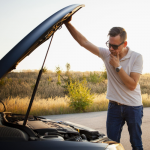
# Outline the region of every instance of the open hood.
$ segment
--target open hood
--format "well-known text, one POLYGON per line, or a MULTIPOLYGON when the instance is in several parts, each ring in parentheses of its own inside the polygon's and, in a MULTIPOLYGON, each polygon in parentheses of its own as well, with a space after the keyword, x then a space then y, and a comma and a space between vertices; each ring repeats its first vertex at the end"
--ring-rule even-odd
POLYGON ((54 14, 52 15, 44 21, 34 29, 26 36, 13 48, 0 60, 0 79, 6 75, 7 73, 16 68, 16 67, 19 63, 20 62, 34 50, 43 43, 50 38, 53 34, 64 22, 64 21, 72 15, 81 8, 85 6, 83 5, 78 4, 75 4, 68 6, 60 10, 54 14))

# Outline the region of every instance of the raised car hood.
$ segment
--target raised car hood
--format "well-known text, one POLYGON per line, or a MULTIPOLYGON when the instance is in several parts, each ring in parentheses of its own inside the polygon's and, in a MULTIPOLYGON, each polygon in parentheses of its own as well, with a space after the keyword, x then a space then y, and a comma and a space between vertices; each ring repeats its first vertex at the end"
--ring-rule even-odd
POLYGON ((7 73, 16 68, 16 67, 19 63, 21 61, 27 56, 35 49, 44 42, 49 39, 56 30, 63 24, 66 19, 72 15, 81 8, 85 6, 83 5, 78 4, 75 4, 68 6, 60 10, 48 18, 39 25, 34 29, 25 37, 13 48, 0 60, 0 79, 6 75, 7 73))

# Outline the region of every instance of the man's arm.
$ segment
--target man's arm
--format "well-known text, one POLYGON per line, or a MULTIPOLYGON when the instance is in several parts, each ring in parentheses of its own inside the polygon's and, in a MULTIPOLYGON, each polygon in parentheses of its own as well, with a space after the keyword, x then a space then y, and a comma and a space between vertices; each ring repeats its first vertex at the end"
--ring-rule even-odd
MULTIPOLYGON (((139 81, 140 77, 140 73, 133 72, 129 73, 131 74, 129 75, 125 72, 123 68, 121 68, 119 72, 118 73, 118 74, 122 81, 128 89, 133 90, 135 89, 139 81)), ((109 63, 116 68, 120 66, 119 59, 119 55, 117 52, 117 57, 116 57, 111 54, 110 55, 110 61, 109 63)))
POLYGON ((135 89, 138 83, 140 78, 140 74, 139 73, 131 72, 130 75, 130 77, 123 69, 122 67, 119 72, 118 73, 118 74, 123 82, 126 86, 126 87, 130 89, 131 91, 135 89))
POLYGON ((65 22, 65 24, 67 28, 73 37, 80 45, 88 50, 94 54, 98 56, 99 56, 99 48, 87 40, 80 32, 76 30, 70 22, 65 22))

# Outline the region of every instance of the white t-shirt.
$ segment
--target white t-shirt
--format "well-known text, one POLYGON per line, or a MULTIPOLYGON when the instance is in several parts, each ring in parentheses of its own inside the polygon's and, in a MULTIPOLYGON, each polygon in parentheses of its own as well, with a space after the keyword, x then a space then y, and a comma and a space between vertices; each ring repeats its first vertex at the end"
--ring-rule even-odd
MULTIPOLYGON (((136 87, 133 91, 132 91, 126 87, 124 83, 123 83, 115 69, 109 62, 110 57, 110 53, 109 49, 99 47, 99 57, 103 60, 106 67, 107 73, 108 82, 107 85, 107 93, 106 98, 110 100, 118 102, 125 105, 132 106, 138 106, 142 105, 142 103, 141 92, 139 82, 136 87)), ((120 61, 120 64, 124 70, 129 76, 131 72, 134 72, 142 74, 143 64, 143 60, 142 55, 136 52, 130 50, 129 46, 128 49, 129 49, 127 55, 123 57, 120 61)))

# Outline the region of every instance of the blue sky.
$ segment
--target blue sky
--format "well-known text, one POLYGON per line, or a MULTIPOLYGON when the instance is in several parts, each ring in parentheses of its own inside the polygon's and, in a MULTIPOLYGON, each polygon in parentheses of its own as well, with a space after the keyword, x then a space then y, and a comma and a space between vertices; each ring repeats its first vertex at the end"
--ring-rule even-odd
MULTIPOLYGON (((1 33, 0 40, 0 59, 19 42, 23 38, 31 31, 42 22, 50 16, 62 8, 72 4, 85 4, 85 7, 78 11, 73 17, 72 23, 87 39, 93 43, 98 46, 105 47, 105 43, 108 39, 107 35, 110 28, 116 26, 120 26, 125 28, 127 32, 128 36, 128 46, 133 50, 142 54, 144 62, 143 69, 143 73, 150 73, 150 66, 149 68, 150 61, 149 54, 150 21, 149 22, 150 14, 150 8, 149 10, 150 2, 147 0, 112 0, 71 0, 6 0, 0 0, 0 29, 1 33)), ((61 30, 59 30, 55 33, 48 57, 45 64, 48 69, 54 71, 58 65, 64 72, 66 63, 70 63, 72 71, 100 71, 103 67, 103 61, 80 46, 71 36, 64 25, 63 25, 61 30)), ((31 55, 23 60, 17 67, 17 71, 28 69, 34 70, 35 69, 40 69, 49 43, 49 40, 35 50, 31 55)))

